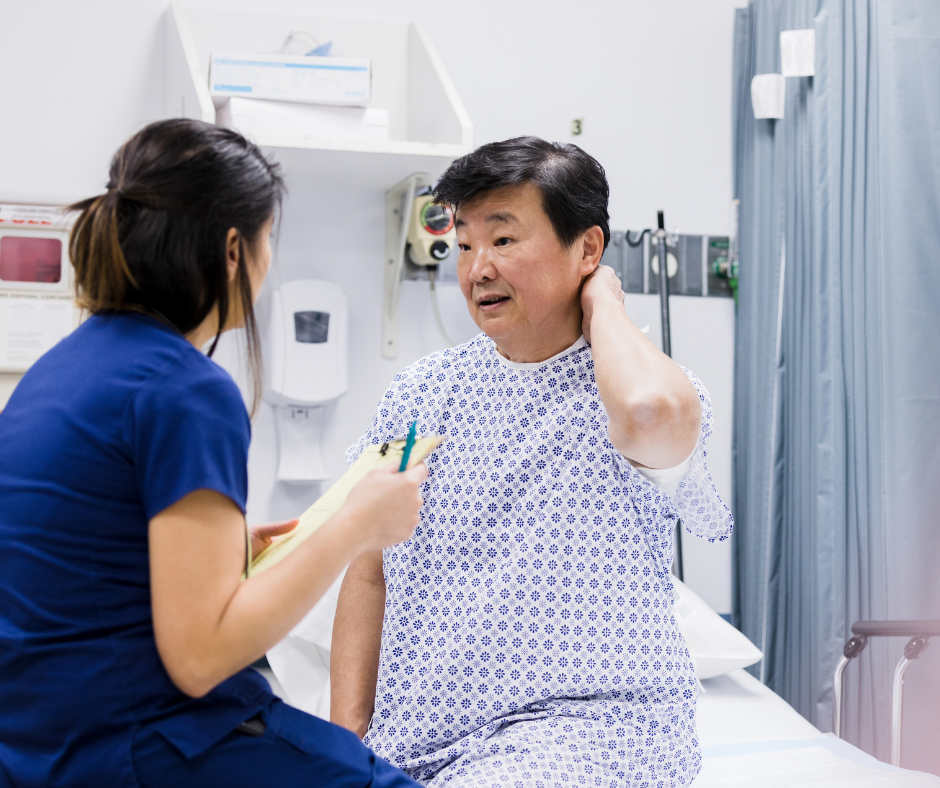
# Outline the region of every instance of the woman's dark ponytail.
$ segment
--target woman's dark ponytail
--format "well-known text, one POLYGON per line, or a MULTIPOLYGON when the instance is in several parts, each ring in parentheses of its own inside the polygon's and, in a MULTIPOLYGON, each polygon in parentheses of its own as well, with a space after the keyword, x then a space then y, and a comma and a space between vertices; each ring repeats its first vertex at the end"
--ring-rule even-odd
POLYGON ((259 148, 235 132, 190 119, 171 119, 148 125, 125 143, 112 160, 107 193, 71 206, 81 212, 72 230, 69 247, 75 274, 79 306, 93 313, 109 310, 130 310, 156 315, 185 335, 201 324, 214 307, 218 307, 220 329, 208 351, 211 356, 233 306, 230 302, 226 246, 229 229, 234 228, 240 233, 236 289, 246 329, 254 411, 261 394, 261 367, 259 334, 254 314, 246 251, 259 239, 261 229, 278 211, 286 189, 278 165, 267 160, 259 148))
POLYGON ((78 303, 80 307, 93 313, 102 309, 101 303, 123 303, 128 284, 132 287, 138 286, 121 251, 118 229, 119 192, 110 190, 104 194, 73 205, 71 209, 81 211, 71 233, 69 245, 70 256, 78 284, 78 303))

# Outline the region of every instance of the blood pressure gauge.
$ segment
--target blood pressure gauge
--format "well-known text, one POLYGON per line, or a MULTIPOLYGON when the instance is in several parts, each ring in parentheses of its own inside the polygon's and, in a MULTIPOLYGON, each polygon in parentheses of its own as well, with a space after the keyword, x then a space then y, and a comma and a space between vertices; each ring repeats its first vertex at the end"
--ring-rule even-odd
POLYGON ((409 257, 416 266, 435 267, 449 257, 456 240, 453 211, 449 206, 434 204, 432 195, 424 194, 416 197, 413 205, 407 240, 409 257))

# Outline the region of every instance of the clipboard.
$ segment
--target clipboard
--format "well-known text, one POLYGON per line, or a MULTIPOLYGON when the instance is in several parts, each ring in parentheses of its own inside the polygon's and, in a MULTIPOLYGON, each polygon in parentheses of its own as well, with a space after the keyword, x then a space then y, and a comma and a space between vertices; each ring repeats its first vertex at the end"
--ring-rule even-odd
MULTIPOLYGON (((343 506, 351 490, 371 471, 382 466, 400 466, 407 440, 403 439, 380 445, 376 444, 368 446, 342 477, 307 510, 300 516, 298 524, 292 532, 276 538, 260 555, 250 561, 247 576, 252 576, 275 565, 291 553, 343 506)), ((446 439, 442 436, 416 438, 408 463, 409 468, 421 462, 446 439)))

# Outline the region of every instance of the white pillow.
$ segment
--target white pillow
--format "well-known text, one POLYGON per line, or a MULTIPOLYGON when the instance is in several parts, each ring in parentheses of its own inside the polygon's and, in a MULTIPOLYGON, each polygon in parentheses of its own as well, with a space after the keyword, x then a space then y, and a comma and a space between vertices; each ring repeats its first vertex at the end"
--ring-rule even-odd
POLYGON ((673 576, 674 600, 673 612, 680 631, 685 639, 691 656, 695 663, 696 675, 700 680, 722 675, 736 669, 751 665, 763 658, 762 652, 745 636, 711 609, 705 602, 686 585, 673 576))

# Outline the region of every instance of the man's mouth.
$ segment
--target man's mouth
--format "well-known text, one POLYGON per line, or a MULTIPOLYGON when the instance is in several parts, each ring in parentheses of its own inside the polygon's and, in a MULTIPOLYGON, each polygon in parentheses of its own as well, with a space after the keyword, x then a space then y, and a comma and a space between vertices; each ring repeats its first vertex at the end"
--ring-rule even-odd
POLYGON ((490 294, 482 296, 478 300, 478 306, 482 309, 490 309, 495 308, 499 305, 509 300, 508 296, 496 294, 490 294))

